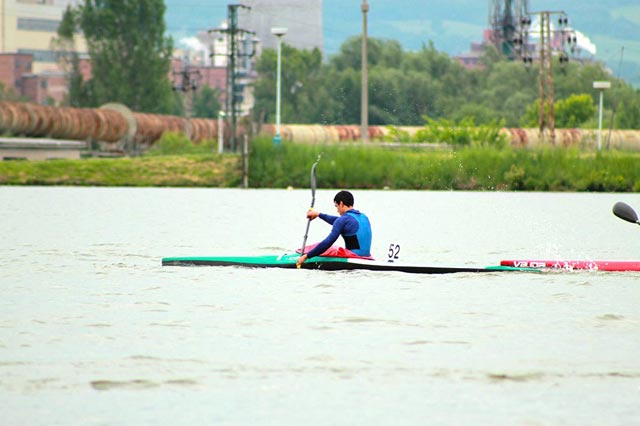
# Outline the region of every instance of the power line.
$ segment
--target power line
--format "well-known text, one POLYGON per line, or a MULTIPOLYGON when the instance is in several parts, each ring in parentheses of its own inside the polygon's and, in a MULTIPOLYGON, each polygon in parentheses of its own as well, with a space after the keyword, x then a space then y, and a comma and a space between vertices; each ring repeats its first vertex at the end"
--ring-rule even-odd
POLYGON ((521 20, 522 25, 517 44, 524 63, 528 65, 533 62, 533 53, 528 51, 531 47, 528 41, 530 33, 537 33, 540 37, 538 48, 539 74, 538 82, 539 90, 539 122, 538 120, 540 139, 544 140, 545 130, 549 130, 549 137, 551 144, 555 144, 555 126, 553 80, 553 50, 559 52, 559 61, 562 65, 570 60, 565 50, 567 44, 569 45, 571 52, 575 52, 577 41, 575 31, 567 27, 568 23, 568 15, 563 11, 549 11, 531 12, 527 11, 521 20), (538 31, 530 29, 531 19, 534 14, 538 16, 540 26, 538 31), (559 30, 552 29, 551 22, 551 16, 558 16, 559 30))
POLYGON ((174 91, 181 91, 183 94, 183 104, 185 116, 185 133, 187 138, 191 139, 189 125, 189 121, 191 117, 193 106, 195 92, 197 91, 201 79, 201 75, 199 69, 190 68, 188 56, 185 56, 182 69, 181 71, 173 71, 173 85, 172 87, 174 91))
POLYGON ((227 51, 225 55, 228 57, 227 64, 227 79, 226 102, 226 114, 231 117, 231 150, 235 152, 236 146, 237 106, 239 96, 237 92, 236 83, 238 77, 237 72, 236 60, 240 57, 253 57, 256 52, 255 39, 250 52, 246 51, 247 45, 244 46, 245 51, 241 51, 238 36, 242 34, 249 35, 255 35, 255 33, 244 29, 238 28, 238 9, 246 9, 250 11, 251 7, 241 4, 230 4, 228 7, 228 19, 226 28, 220 28, 209 30, 209 33, 216 32, 227 35, 227 51))

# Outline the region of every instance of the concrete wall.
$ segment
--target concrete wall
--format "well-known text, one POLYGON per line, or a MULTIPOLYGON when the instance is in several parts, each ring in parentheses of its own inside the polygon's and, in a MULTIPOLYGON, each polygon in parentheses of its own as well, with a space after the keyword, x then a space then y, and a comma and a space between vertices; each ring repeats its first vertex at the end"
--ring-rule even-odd
POLYGON ((66 141, 46 139, 12 138, 0 138, 0 160, 14 160, 18 159, 35 160, 60 159, 77 159, 81 158, 81 154, 86 148, 86 143, 79 141, 66 141))

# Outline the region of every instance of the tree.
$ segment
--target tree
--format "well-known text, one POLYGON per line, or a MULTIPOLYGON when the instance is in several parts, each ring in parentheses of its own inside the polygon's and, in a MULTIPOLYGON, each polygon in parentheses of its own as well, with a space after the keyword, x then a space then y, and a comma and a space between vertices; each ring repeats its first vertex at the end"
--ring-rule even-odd
POLYGON ((208 86, 204 86, 199 90, 197 91, 194 97, 194 105, 193 116, 201 118, 216 118, 221 108, 221 105, 219 100, 220 94, 220 90, 212 88, 208 86))
MULTIPOLYGON (((497 116, 505 119, 506 126, 513 127, 517 126, 520 118, 528 105, 532 103, 538 96, 537 73, 517 61, 508 61, 503 59, 502 61, 493 61, 490 67, 478 71, 479 77, 474 85, 478 88, 469 95, 474 101, 483 105, 497 116)), ((491 53, 495 50, 487 49, 487 53, 491 53)))
POLYGON ((135 111, 158 113, 167 113, 173 109, 171 87, 168 76, 173 46, 171 38, 165 37, 164 13, 166 8, 163 0, 86 0, 74 8, 69 7, 65 12, 59 32, 59 36, 72 40, 76 29, 81 30, 86 40, 92 68, 92 79, 87 82, 82 82, 72 76, 70 104, 80 106, 97 106, 109 102, 120 102, 135 111))
MULTIPOLYGON (((283 43, 281 53, 281 114, 283 123, 313 123, 319 120, 318 110, 314 107, 310 110, 306 108, 313 104, 320 86, 318 79, 321 74, 322 62, 322 55, 319 49, 307 50, 299 50, 283 43)), ((254 113, 257 120, 260 116, 264 116, 267 122, 275 122, 277 51, 273 49, 266 49, 258 60, 256 66, 261 78, 254 83, 254 94, 255 100, 254 113)))
POLYGON ((25 98, 21 97, 19 93, 12 87, 6 88, 4 84, 0 82, 0 101, 25 101, 25 98))
POLYGON ((75 40, 77 12, 70 4, 66 9, 62 19, 57 30, 57 36, 52 39, 52 49, 56 51, 58 61, 62 68, 66 70, 69 92, 66 97, 62 102, 63 105, 75 107, 90 105, 86 98, 86 92, 83 88, 83 78, 79 68, 79 55, 75 46, 75 40))
MULTIPOLYGON (((554 116, 556 128, 574 128, 579 126, 586 122, 595 116, 596 112, 596 107, 590 95, 585 94, 579 95, 572 95, 565 99, 560 99, 554 103, 554 116)), ((526 127, 535 127, 538 125, 539 113, 539 100, 537 100, 526 108, 526 113, 522 116, 521 124, 526 127)), ((545 110, 547 109, 545 104, 545 110)))
POLYGON ((574 128, 579 126, 591 118, 595 116, 597 110, 591 96, 587 94, 582 94, 580 95, 572 95, 566 99, 557 101, 554 105, 555 119, 558 127, 567 128, 574 128))
MULTIPOLYGON (((431 42, 417 51, 404 52, 396 41, 368 38, 369 94, 369 124, 374 125, 422 125, 424 115, 436 120, 446 119, 458 122, 468 119, 479 125, 491 126, 501 123, 510 128, 520 125, 537 127, 538 67, 528 67, 518 61, 508 61, 492 48, 486 49, 479 68, 471 70, 465 68, 445 53, 438 51, 431 42)), ((287 45, 283 45, 282 106, 282 123, 356 124, 360 122, 361 76, 361 37, 351 37, 344 42, 339 52, 323 64, 319 52, 299 51, 287 45)), ((640 93, 627 84, 608 75, 602 63, 572 63, 554 67, 554 98, 564 100, 556 104, 556 125, 560 127, 590 124, 589 114, 598 94, 592 88, 592 81, 609 80, 614 83, 605 97, 605 108, 612 112, 619 105, 619 112, 614 116, 618 127, 640 128, 640 93), (594 99, 590 104, 584 94, 594 99)), ((254 84, 256 101, 255 118, 264 117, 267 122, 275 122, 276 50, 266 49, 258 62, 259 80, 254 84)))
POLYGON ((640 129, 640 100, 640 96, 635 99, 621 102, 616 115, 615 118, 616 127, 623 129, 640 129))

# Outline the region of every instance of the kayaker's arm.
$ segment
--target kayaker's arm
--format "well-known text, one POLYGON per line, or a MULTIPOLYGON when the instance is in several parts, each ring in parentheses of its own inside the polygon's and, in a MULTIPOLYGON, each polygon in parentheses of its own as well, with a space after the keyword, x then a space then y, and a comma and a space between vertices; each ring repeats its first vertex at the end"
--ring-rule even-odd
MULTIPOLYGON (((316 256, 323 253, 327 249, 336 241, 340 234, 339 230, 337 234, 334 239, 333 236, 334 230, 325 240, 318 244, 318 247, 310 252, 312 254, 304 254, 299 257, 297 261, 297 265, 298 267, 307 260, 307 258, 316 256), (320 250, 316 250, 319 246, 320 250), (328 240, 332 239, 331 241, 328 240)), ((313 209, 309 209, 306 216, 309 220, 313 220, 319 217, 326 222, 332 225, 340 217, 317 212, 313 209)))
MULTIPOLYGON (((307 212, 306 216, 309 221, 311 221, 315 219, 321 215, 322 214, 316 211, 312 208, 310 208, 307 212)), ((301 265, 308 257, 307 254, 302 254, 297 260, 296 264, 299 269, 301 265)))
POLYGON ((326 251, 338 239, 341 234, 344 227, 344 220, 334 224, 330 233, 324 240, 319 243, 311 250, 306 254, 302 256, 298 259, 298 264, 303 263, 307 258, 311 258, 320 255, 326 251))
POLYGON ((303 254, 298 258, 296 262, 296 266, 299 268, 304 262, 307 258, 307 254, 303 254))
POLYGON ((334 216, 323 213, 321 213, 313 209, 309 209, 307 212, 306 216, 308 220, 313 220, 319 217, 321 219, 327 223, 331 225, 333 225, 335 221, 339 218, 338 216, 334 216))
POLYGON ((318 217, 327 223, 333 225, 335 221, 340 217, 338 216, 334 216, 323 213, 319 213, 318 216, 318 217))

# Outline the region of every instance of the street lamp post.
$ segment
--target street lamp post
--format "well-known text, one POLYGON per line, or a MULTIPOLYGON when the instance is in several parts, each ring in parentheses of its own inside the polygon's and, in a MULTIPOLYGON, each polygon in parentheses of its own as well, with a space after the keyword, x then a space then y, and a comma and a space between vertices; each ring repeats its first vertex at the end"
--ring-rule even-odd
POLYGON ((287 27, 272 27, 271 32, 278 38, 277 59, 277 66, 276 111, 276 133, 273 140, 275 145, 279 144, 281 140, 281 131, 280 127, 281 117, 281 52, 282 38, 287 32, 287 27))
POLYGON ((362 73, 361 82, 361 138, 362 142, 368 142, 368 85, 367 52, 367 14, 369 10, 369 6, 366 0, 364 0, 361 7, 363 18, 362 45, 361 62, 362 73))
POLYGON ((603 96, 604 90, 611 88, 611 83, 608 81, 594 81, 593 84, 593 88, 600 91, 599 104, 598 132, 597 149, 601 151, 601 137, 602 129, 603 107, 603 96))

